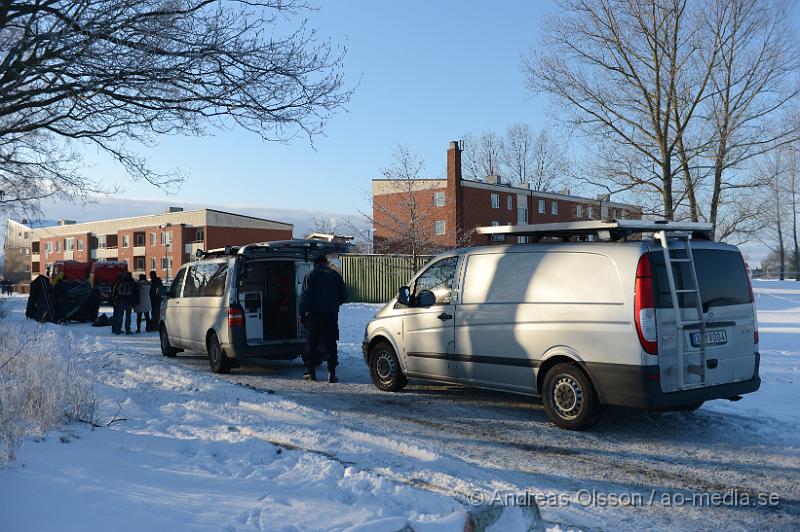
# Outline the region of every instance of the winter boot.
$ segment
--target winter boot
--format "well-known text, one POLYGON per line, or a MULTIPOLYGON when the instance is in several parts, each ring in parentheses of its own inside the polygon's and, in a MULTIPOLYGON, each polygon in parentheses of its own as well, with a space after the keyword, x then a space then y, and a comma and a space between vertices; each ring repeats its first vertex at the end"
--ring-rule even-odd
POLYGON ((332 368, 328 370, 328 382, 330 383, 334 383, 338 382, 338 378, 336 376, 335 371, 335 367, 332 368))
POLYGON ((315 368, 312 367, 308 369, 308 370, 303 376, 303 380, 315 381, 317 380, 316 376, 316 372, 315 368))

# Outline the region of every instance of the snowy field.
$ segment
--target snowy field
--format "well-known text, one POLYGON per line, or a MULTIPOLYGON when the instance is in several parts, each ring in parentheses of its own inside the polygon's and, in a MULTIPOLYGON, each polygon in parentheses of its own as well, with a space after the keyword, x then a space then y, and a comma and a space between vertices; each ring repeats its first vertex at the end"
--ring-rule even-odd
POLYGON ((6 300, 9 317, 23 335, 44 327, 77 346, 78 365, 92 383, 98 398, 98 428, 75 424, 23 445, 14 463, 0 471, 0 531, 282 530, 465 530, 469 511, 478 524, 506 532, 531 528, 599 530, 636 529, 799 529, 800 520, 800 285, 792 282, 755 281, 761 337, 761 390, 735 403, 715 400, 693 413, 654 413, 611 408, 592 431, 577 433, 559 430, 548 422, 539 402, 511 395, 414 381, 400 394, 381 393, 372 386, 359 349, 364 326, 377 306, 352 304, 342 309, 341 384, 302 382, 303 367, 296 361, 240 368, 225 376, 211 374, 204 355, 189 353, 168 360, 160 355, 156 333, 114 338, 106 327, 39 325, 23 320, 24 298, 6 300), (538 508, 519 506, 520 501, 538 501, 538 508), (124 419, 105 426, 114 416, 124 419))

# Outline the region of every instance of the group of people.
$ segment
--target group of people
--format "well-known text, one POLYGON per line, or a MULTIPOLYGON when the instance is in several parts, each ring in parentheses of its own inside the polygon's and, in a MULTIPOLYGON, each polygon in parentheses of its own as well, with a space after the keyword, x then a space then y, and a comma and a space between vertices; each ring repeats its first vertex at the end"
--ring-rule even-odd
POLYGON ((132 313, 136 313, 136 333, 141 333, 141 325, 144 320, 146 332, 155 331, 160 323, 160 314, 161 302, 164 295, 164 284, 155 272, 151 270, 149 282, 145 274, 140 274, 136 282, 130 272, 120 273, 112 288, 111 301, 114 310, 112 320, 112 333, 118 335, 122 334, 123 326, 127 335, 133 334, 132 328, 132 313))
POLYGON ((0 294, 11 295, 13 291, 13 282, 9 279, 0 280, 0 294))

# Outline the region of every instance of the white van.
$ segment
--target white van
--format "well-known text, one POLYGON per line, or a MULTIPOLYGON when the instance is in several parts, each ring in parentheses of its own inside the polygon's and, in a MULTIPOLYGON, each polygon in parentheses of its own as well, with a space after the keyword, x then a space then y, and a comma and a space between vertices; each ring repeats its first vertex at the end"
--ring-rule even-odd
POLYGON ((224 374, 247 359, 293 359, 303 354, 306 343, 306 333, 300 321, 299 300, 305 275, 311 271, 315 256, 338 254, 349 245, 312 240, 290 240, 253 244, 197 253, 201 259, 182 266, 175 275, 163 304, 159 329, 162 354, 172 358, 183 350, 207 352, 212 371, 224 374))
POLYGON ((637 221, 563 223, 482 228, 477 232, 493 236, 525 237, 538 243, 476 247, 444 253, 431 261, 367 326, 363 350, 375 386, 384 391, 398 391, 413 377, 542 397, 547 416, 559 427, 582 430, 597 421, 603 404, 655 409, 695 410, 706 400, 725 398, 735 399, 760 387, 758 339, 754 301, 744 261, 736 246, 705 240, 710 225, 637 221), (656 239, 631 240, 635 235, 650 231, 656 239))

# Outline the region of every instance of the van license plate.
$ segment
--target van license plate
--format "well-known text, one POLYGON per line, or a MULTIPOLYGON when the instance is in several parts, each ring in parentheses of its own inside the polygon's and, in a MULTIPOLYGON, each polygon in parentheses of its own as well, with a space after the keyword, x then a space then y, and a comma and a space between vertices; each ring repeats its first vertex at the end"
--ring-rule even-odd
MULTIPOLYGON (((726 331, 722 330, 716 331, 707 331, 705 334, 706 345, 719 345, 727 343, 727 338, 726 331)), ((693 347, 700 347, 701 343, 700 332, 695 332, 690 334, 691 342, 693 347)))

